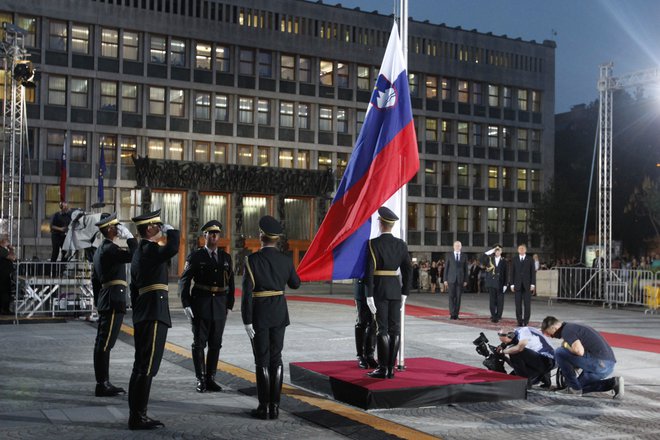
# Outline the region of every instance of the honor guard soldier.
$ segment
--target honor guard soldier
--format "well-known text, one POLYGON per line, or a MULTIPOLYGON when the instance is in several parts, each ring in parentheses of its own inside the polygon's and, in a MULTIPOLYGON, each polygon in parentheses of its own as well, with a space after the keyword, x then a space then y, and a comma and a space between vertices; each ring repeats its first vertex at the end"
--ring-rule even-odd
POLYGON ((257 391, 259 404, 257 409, 252 411, 252 416, 261 419, 277 419, 279 414, 279 406, 283 376, 282 351, 286 326, 290 323, 284 291, 286 285, 295 290, 300 286, 300 279, 295 270, 292 259, 278 250, 275 245, 283 231, 279 222, 271 216, 264 216, 259 220, 261 250, 246 257, 245 268, 242 285, 243 292, 241 309, 243 322, 247 333, 251 340, 255 358, 257 391))
POLYGON ((94 303, 99 314, 97 334, 94 349, 94 367, 96 382, 95 396, 100 397, 109 397, 125 393, 124 389, 112 385, 109 380, 109 371, 110 351, 114 346, 126 312, 126 301, 128 290, 128 285, 126 281, 126 264, 131 262, 132 257, 137 247, 137 241, 126 227, 120 224, 116 217, 116 213, 111 214, 103 213, 100 221, 95 223, 104 237, 103 241, 96 251, 93 257, 92 280, 94 303), (129 250, 123 250, 113 241, 117 238, 126 239, 129 250))
POLYGON ((160 421, 147 417, 147 408, 152 379, 157 374, 163 354, 168 329, 171 325, 171 321, 168 300, 168 261, 177 254, 180 240, 180 232, 169 225, 163 225, 160 216, 160 209, 131 219, 136 225, 141 240, 133 257, 131 267, 131 297, 133 312, 135 351, 135 359, 129 386, 129 429, 134 430, 151 429, 164 426, 160 421), (168 240, 163 247, 157 242, 162 238, 165 233, 168 240))
POLYGON ((366 296, 364 279, 356 279, 354 286, 354 298, 357 312, 355 328, 355 339, 358 363, 358 367, 364 369, 371 368, 375 368, 379 365, 374 358, 375 347, 376 343, 376 324, 372 314, 366 302, 366 296))
POLYGON ((485 280, 485 285, 489 293, 491 322, 497 323, 502 317, 504 301, 504 294, 507 288, 506 284, 508 279, 507 274, 507 269, 508 265, 502 256, 502 247, 498 244, 492 249, 486 252, 482 261, 486 271, 485 280))
POLYGON ((412 281, 412 266, 406 242, 393 236, 391 232, 395 222, 400 219, 388 207, 381 207, 378 211, 379 217, 380 237, 369 240, 366 272, 367 304, 372 313, 376 315, 377 331, 377 344, 378 368, 367 374, 374 378, 394 378, 394 366, 399 346, 400 338, 401 308, 409 293, 412 281), (401 271, 401 282, 399 279, 397 269, 401 271))
POLYGON ((192 252, 188 257, 179 282, 179 293, 185 313, 191 323, 193 335, 192 355, 197 381, 196 391, 201 393, 207 391, 219 391, 223 389, 214 381, 228 310, 232 310, 234 303, 234 278, 232 260, 229 254, 218 248, 222 224, 216 220, 211 220, 202 227, 205 240, 205 246, 192 252), (205 348, 208 342, 208 351, 205 364, 205 348), (191 290, 191 281, 195 282, 191 290))

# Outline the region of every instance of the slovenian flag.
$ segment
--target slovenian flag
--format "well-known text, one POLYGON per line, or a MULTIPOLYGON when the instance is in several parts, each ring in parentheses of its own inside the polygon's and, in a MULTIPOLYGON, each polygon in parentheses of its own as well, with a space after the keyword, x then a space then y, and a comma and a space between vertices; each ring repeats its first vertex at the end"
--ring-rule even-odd
POLYGON ((60 178, 59 182, 60 202, 66 201, 66 195, 67 173, 67 154, 66 150, 67 144, 67 136, 65 132, 64 140, 61 157, 60 166, 60 178))
POLYGON ((99 162, 98 181, 98 191, 97 195, 99 204, 104 202, 104 176, 107 169, 104 154, 104 144, 102 141, 101 145, 99 162))
MULTIPOLYGON (((332 203, 318 231, 297 270, 301 279, 305 281, 336 280, 362 277, 365 269, 366 245, 372 233, 371 218, 380 206, 384 204, 415 176, 419 168, 419 157, 410 99, 408 77, 396 23, 394 23, 382 64, 366 114, 364 122, 347 167, 332 203)), ((396 208, 400 218, 407 214, 396 208)))

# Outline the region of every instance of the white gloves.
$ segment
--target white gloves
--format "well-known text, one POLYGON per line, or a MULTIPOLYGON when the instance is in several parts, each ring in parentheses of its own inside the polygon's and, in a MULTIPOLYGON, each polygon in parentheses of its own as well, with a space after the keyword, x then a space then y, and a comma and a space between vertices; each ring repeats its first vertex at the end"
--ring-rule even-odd
POLYGON ((192 321, 194 317, 194 315, 190 306, 184 308, 184 312, 190 323, 192 323, 192 321))
POLYGON ((249 338, 252 339, 253 339, 255 335, 255 331, 252 324, 245 324, 244 327, 249 338))
POLYGON ((372 314, 376 314, 377 310, 376 305, 375 307, 375 302, 373 297, 367 297, 366 301, 369 308, 372 314))
POLYGON ((118 234, 119 238, 126 239, 130 239, 135 237, 133 235, 127 227, 122 224, 118 224, 116 227, 118 234))
POLYGON ((166 224, 164 224, 161 228, 162 233, 165 234, 167 233, 167 231, 175 229, 172 225, 166 224))
POLYGON ((503 293, 505 293, 507 288, 507 286, 503 286, 503 293))
POLYGON ((485 252, 485 255, 489 256, 493 254, 494 254, 494 253, 496 249, 494 248, 491 249, 485 252))

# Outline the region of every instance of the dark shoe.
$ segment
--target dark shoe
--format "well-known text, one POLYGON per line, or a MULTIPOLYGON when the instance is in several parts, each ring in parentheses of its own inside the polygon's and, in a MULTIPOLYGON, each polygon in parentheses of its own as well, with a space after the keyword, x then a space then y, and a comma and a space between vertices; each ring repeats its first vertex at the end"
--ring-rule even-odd
POLYGON ((387 368, 383 366, 384 367, 379 367, 371 372, 367 373, 368 376, 372 378, 383 379, 387 378, 387 368))
POLYGON ((358 360, 358 368, 366 368, 366 360, 364 357, 364 350, 365 334, 366 330, 362 327, 357 325, 354 327, 354 331, 356 350, 356 356, 358 360))
POLYGON ((120 387, 116 387, 108 381, 104 381, 106 382, 96 384, 95 395, 97 397, 112 397, 116 396, 120 394, 124 394, 126 393, 124 389, 120 387))
POLYGON ((278 404, 273 403, 269 404, 269 409, 268 418, 272 420, 278 419, 279 415, 279 404, 278 404))
POLYGON ((389 354, 387 370, 387 378, 390 379, 394 378, 396 365, 395 366, 398 353, 400 340, 400 335, 390 335, 390 339, 389 354))
POLYGON ((207 391, 216 392, 222 391, 222 387, 215 382, 215 377, 219 356, 219 349, 213 349, 209 348, 207 353, 206 366, 206 387, 207 391))
POLYGON ((368 368, 376 368, 378 367, 378 363, 374 357, 372 355, 371 357, 367 357, 366 361, 367 361, 368 368))
POLYGON ((518 321, 517 323, 518 327, 523 327, 524 325, 523 321, 518 321))
POLYGON ((362 369, 366 369, 370 367, 369 366, 367 360, 364 356, 358 356, 357 361, 358 359, 358 367, 362 369))
POLYGON ((204 348, 192 348, 192 357, 195 371, 195 375, 197 380, 196 385, 196 392, 203 393, 207 390, 205 377, 206 373, 204 348))
POLYGON ((130 430, 150 430, 159 428, 164 427, 163 423, 157 420, 149 418, 146 414, 135 413, 131 413, 129 416, 128 426, 130 430))
POLYGON ((269 408, 269 419, 277 419, 279 415, 279 408, 283 378, 283 366, 281 365, 269 368, 270 383, 269 408))
POLYGON ((491 317, 490 320, 491 322, 495 323, 496 321, 497 320, 493 317, 491 317))
POLYGON ((212 392, 218 392, 222 391, 222 387, 214 381, 215 377, 213 376, 207 375, 205 380, 206 390, 212 392))
POLYGON ((266 404, 259 404, 258 408, 253 410, 251 410, 251 416, 255 418, 266 420, 268 419, 268 405, 266 404))
POLYGON ((199 393, 203 393, 207 391, 206 381, 206 377, 197 377, 196 384, 196 391, 199 393))

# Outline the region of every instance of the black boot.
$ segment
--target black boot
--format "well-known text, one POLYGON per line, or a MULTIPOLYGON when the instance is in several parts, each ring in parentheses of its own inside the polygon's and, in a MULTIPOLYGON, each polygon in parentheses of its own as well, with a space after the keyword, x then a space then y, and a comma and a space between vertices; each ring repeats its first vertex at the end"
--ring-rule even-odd
POLYGON ((202 393, 207 390, 206 383, 206 375, 204 353, 204 348, 192 348, 192 357, 195 371, 196 381, 196 392, 202 393))
POLYGON ((269 368, 270 382, 270 392, 269 415, 269 419, 277 419, 279 415, 279 408, 281 393, 283 378, 283 365, 277 365, 279 366, 269 368))
POLYGON ((394 377, 395 365, 399 347, 400 339, 400 335, 390 335, 389 356, 388 360, 387 373, 387 378, 390 379, 394 377))
POLYGON ((268 417, 268 412, 270 388, 270 380, 268 367, 264 367, 256 366, 256 377, 257 393, 259 404, 257 409, 251 411, 252 418, 253 417, 266 420, 268 417))
POLYGON ((378 368, 367 374, 373 378, 387 378, 387 361, 389 358, 389 334, 379 334, 377 337, 377 344, 378 358, 379 364, 378 368))
POLYGON ((219 349, 213 349, 209 348, 207 353, 206 372, 206 388, 208 391, 217 392, 222 391, 221 386, 215 382, 215 376, 217 369, 217 365, 219 357, 219 349))
POLYGON ((364 347, 363 352, 367 362, 369 368, 377 368, 379 363, 375 360, 374 355, 376 344, 376 332, 375 323, 371 322, 367 327, 365 331, 364 343, 364 347))
POLYGON ((355 328, 355 336, 356 354, 358 362, 358 367, 362 369, 368 368, 367 360, 364 355, 365 330, 362 326, 356 325, 355 328))
POLYGON ((116 387, 109 382, 109 363, 110 351, 103 351, 99 350, 94 352, 94 365, 96 381, 95 396, 98 397, 113 397, 121 394, 125 394, 125 389, 118 387, 116 387))
POLYGON ((164 427, 164 424, 157 420, 152 419, 147 416, 147 406, 149 397, 152 378, 146 375, 133 373, 129 385, 129 419, 128 426, 130 430, 147 430, 164 427))

